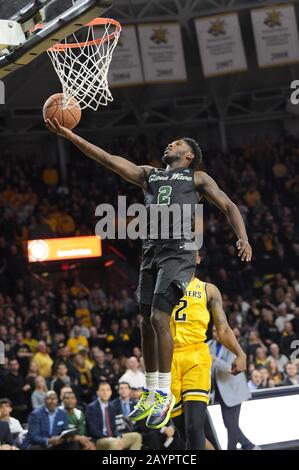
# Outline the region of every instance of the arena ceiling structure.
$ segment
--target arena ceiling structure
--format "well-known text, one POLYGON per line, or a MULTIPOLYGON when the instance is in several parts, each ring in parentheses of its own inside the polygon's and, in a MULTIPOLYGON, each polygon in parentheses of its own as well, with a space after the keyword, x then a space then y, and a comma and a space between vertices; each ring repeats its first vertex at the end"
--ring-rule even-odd
MULTIPOLYGON (((249 10, 255 7, 271 6, 289 4, 290 0, 115 0, 109 12, 109 17, 119 20, 123 24, 139 24, 149 22, 179 22, 182 29, 182 35, 188 74, 188 81, 184 83, 163 85, 149 85, 113 89, 114 102, 96 113, 88 110, 80 125, 81 135, 97 133, 99 129, 105 129, 105 134, 132 131, 137 125, 140 132, 171 127, 184 128, 210 126, 216 126, 221 135, 223 146, 225 146, 225 128, 233 124, 280 120, 293 116, 289 106, 290 86, 292 81, 299 78, 299 64, 265 69, 258 69, 252 27, 249 10), (226 12, 238 12, 248 65, 246 72, 206 79, 203 74, 194 24, 195 18, 219 14, 226 12)), ((6 94, 6 105, 0 107, 0 134, 2 138, 31 135, 41 135, 47 132, 41 118, 41 108, 47 97, 60 90, 60 85, 46 53, 31 64, 5 78, 6 94)), ((9 2, 0 2, 0 18, 8 18, 18 10, 28 4, 28 0, 13 0, 9 2)), ((60 0, 59 7, 63 12, 71 4, 73 0, 60 0)), ((299 0, 292 0, 295 7, 298 24, 299 16, 299 0)), ((60 12, 54 9, 51 14, 56 15, 60 12)))

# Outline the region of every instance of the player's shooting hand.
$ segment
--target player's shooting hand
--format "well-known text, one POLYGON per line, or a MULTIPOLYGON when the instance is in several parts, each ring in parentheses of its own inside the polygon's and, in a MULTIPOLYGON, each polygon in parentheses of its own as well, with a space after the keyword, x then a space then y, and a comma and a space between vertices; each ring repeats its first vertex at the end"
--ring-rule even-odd
POLYGON ((248 241, 246 240, 239 239, 236 244, 238 251, 238 256, 242 258, 240 259, 247 262, 251 261, 252 257, 252 249, 248 241))
POLYGON ((246 369, 246 355, 247 354, 243 353, 236 357, 232 364, 231 374, 233 375, 237 375, 240 373, 245 371, 246 369))
POLYGON ((60 125, 56 117, 53 121, 52 121, 48 119, 45 122, 47 128, 52 132, 63 137, 67 137, 72 133, 71 130, 68 129, 60 125))

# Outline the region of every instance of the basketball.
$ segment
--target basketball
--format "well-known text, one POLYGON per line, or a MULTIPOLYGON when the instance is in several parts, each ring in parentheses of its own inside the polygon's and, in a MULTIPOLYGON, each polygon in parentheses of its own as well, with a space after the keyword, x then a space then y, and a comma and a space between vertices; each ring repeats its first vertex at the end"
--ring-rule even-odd
POLYGON ((80 121, 81 117, 81 109, 79 103, 75 99, 71 99, 69 105, 64 110, 63 107, 65 98, 63 93, 58 93, 49 97, 45 103, 43 109, 43 114, 44 120, 48 119, 52 121, 56 118, 61 126, 71 129, 76 127, 80 121))

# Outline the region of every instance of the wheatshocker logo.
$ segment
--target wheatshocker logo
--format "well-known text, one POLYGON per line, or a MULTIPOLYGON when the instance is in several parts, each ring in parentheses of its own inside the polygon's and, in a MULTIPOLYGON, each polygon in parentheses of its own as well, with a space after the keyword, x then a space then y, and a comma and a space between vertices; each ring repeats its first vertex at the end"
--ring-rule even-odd
POLYGON ((210 21, 211 25, 208 31, 208 33, 215 37, 220 37, 218 36, 226 35, 225 22, 225 21, 219 18, 218 18, 214 21, 210 21))
POLYGON ((162 27, 157 27, 159 28, 153 29, 153 32, 151 38, 150 36, 151 41, 155 43, 157 45, 163 44, 167 44, 168 42, 167 36, 169 34, 166 28, 162 27))
POLYGON ((0 105, 3 104, 5 104, 5 87, 4 82, 0 80, 0 105))

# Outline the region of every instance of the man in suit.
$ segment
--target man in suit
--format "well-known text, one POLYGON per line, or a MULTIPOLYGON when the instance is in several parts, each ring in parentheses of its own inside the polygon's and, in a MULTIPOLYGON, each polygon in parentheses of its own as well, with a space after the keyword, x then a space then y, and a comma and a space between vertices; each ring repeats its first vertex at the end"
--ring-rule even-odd
POLYGON ((27 450, 39 450, 43 449, 60 450, 75 450, 79 448, 78 443, 72 441, 71 438, 66 439, 59 437, 62 432, 69 429, 68 417, 66 411, 58 408, 58 400, 56 392, 50 391, 46 394, 45 401, 45 406, 38 408, 31 413, 28 420, 28 431, 22 447, 27 450))
POLYGON ((118 391, 119 397, 112 401, 111 405, 115 413, 115 421, 117 430, 121 433, 125 433, 132 430, 135 424, 126 419, 135 406, 136 402, 131 399, 131 389, 130 385, 126 382, 120 382, 119 384, 118 391))
POLYGON ((87 433, 96 441, 96 446, 98 450, 121 450, 125 449, 136 450, 141 450, 142 439, 140 433, 130 432, 122 434, 117 428, 115 419, 116 415, 115 407, 109 402, 112 394, 111 385, 107 382, 101 382, 98 387, 97 394, 98 398, 87 407, 85 416, 86 418, 87 433))
POLYGON ((244 372, 234 375, 231 374, 232 364, 236 356, 219 342, 215 325, 213 328, 213 340, 209 341, 210 352, 213 360, 212 369, 212 379, 214 387, 214 401, 219 401, 223 419, 228 435, 228 450, 236 450, 237 443, 241 444, 243 449, 250 450, 261 450, 256 446, 244 435, 239 426, 239 418, 242 402, 248 400, 251 395, 247 384, 246 377, 244 372))
POLYGON ((146 427, 145 420, 135 423, 128 419, 127 418, 129 414, 133 409, 138 400, 132 400, 131 395, 132 390, 127 382, 120 382, 118 390, 119 397, 112 401, 111 404, 115 413, 116 429, 122 434, 130 432, 133 434, 139 433, 142 437, 143 447, 154 450, 158 450, 167 448, 176 450, 177 440, 178 442, 178 435, 174 427, 171 423, 159 430, 152 430, 146 427))

